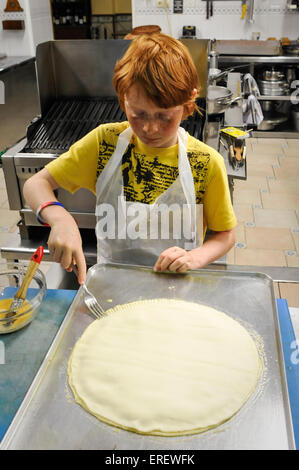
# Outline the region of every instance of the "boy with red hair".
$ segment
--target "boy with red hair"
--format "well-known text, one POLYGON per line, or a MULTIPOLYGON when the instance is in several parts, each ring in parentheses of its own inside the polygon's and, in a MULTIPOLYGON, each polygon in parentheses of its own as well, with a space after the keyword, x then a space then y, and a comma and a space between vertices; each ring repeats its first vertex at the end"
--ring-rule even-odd
MULTIPOLYGON (((98 216, 103 208, 112 207, 117 220, 118 228, 118 237, 108 237, 98 217, 97 229, 98 249, 98 262, 110 262, 152 265, 156 271, 184 272, 188 270, 201 268, 227 253, 234 244, 234 228, 236 221, 231 202, 223 158, 213 149, 191 136, 179 124, 197 109, 196 98, 199 85, 196 69, 186 47, 174 38, 160 33, 136 37, 115 67, 113 81, 121 108, 125 111, 128 120, 120 123, 102 124, 73 145, 70 149, 29 179, 24 186, 24 195, 32 209, 37 212, 38 220, 51 226, 48 246, 54 260, 70 271, 72 263, 78 264, 79 283, 85 282, 86 266, 80 233, 75 220, 55 198, 54 190, 61 187, 73 193, 81 187, 91 190, 97 198, 96 212, 98 216), (173 232, 167 239, 145 236, 129 238, 127 234, 128 221, 124 215, 129 207, 130 214, 144 209, 145 219, 139 223, 147 225, 154 210, 161 210, 174 202, 186 206, 202 205, 204 233, 208 227, 212 234, 200 247, 194 244, 194 229, 191 248, 187 250, 184 235, 174 243, 173 232)), ((108 217, 106 223, 116 223, 108 217)), ((195 227, 191 216, 190 226, 195 227)))

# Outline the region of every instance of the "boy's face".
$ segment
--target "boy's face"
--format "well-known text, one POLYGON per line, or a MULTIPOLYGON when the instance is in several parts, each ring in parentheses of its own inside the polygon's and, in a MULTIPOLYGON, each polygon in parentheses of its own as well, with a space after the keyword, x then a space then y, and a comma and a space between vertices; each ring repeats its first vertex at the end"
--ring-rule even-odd
POLYGON ((135 134, 145 145, 156 148, 166 148, 177 144, 177 131, 183 116, 184 109, 182 105, 166 109, 157 107, 146 95, 142 87, 138 84, 133 84, 125 95, 125 111, 129 122, 132 129, 135 134))

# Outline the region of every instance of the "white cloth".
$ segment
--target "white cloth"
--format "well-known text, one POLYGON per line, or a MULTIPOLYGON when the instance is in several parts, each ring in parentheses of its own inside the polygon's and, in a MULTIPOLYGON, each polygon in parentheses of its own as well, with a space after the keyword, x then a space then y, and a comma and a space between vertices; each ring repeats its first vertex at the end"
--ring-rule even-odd
POLYGON ((260 92, 256 81, 253 76, 249 73, 248 73, 244 75, 243 80, 246 85, 246 81, 249 92, 249 94, 252 94, 256 96, 260 96, 260 92))
POLYGON ((262 122, 264 118, 262 110, 259 102, 257 98, 252 94, 248 96, 246 103, 246 107, 244 113, 244 121, 248 124, 253 124, 257 126, 262 122))

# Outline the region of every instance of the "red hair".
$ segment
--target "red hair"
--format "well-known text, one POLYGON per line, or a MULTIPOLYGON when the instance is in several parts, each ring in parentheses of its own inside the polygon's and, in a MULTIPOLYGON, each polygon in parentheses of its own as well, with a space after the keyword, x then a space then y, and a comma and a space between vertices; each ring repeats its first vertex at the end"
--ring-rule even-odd
POLYGON ((141 85, 149 99, 159 107, 164 108, 169 108, 184 104, 184 119, 194 111, 197 107, 195 101, 194 90, 199 88, 197 71, 187 48, 179 41, 169 36, 162 33, 153 33, 136 36, 123 56, 116 64, 114 71, 113 84, 117 94, 121 108, 125 111, 124 102, 125 94, 133 84, 137 83, 141 85))

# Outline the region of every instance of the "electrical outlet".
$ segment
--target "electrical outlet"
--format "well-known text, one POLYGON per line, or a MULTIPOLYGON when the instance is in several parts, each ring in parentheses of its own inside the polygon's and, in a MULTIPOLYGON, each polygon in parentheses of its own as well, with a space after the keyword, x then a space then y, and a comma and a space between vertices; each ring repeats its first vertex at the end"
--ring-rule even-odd
POLYGON ((156 7, 159 8, 168 8, 169 4, 169 0, 156 0, 156 7))

